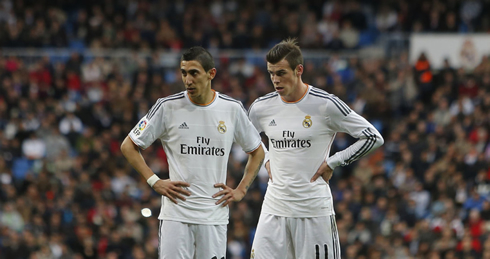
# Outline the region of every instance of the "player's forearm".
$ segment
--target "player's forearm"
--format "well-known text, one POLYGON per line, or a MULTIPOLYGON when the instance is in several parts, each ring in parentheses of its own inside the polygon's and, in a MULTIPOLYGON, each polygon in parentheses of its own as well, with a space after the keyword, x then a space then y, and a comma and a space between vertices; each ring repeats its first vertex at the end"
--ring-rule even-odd
POLYGON ((344 166, 349 164, 370 153, 374 150, 381 146, 384 142, 384 140, 377 130, 370 128, 363 131, 363 137, 357 141, 347 148, 341 151, 336 153, 332 156, 327 159, 327 163, 329 167, 333 169, 340 165, 344 166))
POLYGON ((139 151, 139 147, 127 136, 121 145, 121 151, 122 153, 131 165, 139 174, 143 176, 146 181, 149 178, 154 175, 153 171, 149 168, 140 152, 139 151))
POLYGON ((245 194, 248 190, 257 175, 264 160, 264 150, 261 145, 260 147, 256 149, 256 150, 249 154, 249 158, 245 167, 244 175, 242 179, 237 187, 237 189, 241 191, 245 194))

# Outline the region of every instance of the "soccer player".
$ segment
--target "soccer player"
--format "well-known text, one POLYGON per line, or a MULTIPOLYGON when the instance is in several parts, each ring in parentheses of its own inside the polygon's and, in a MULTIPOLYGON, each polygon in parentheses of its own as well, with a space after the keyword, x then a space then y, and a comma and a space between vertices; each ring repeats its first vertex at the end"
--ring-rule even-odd
POLYGON ((251 251, 253 259, 288 258, 324 258, 335 259, 340 258, 340 247, 331 192, 328 182, 336 166, 349 164, 382 145, 384 140, 378 131, 365 119, 352 110, 342 101, 335 96, 303 82, 301 77, 304 71, 302 53, 295 40, 288 39, 274 46, 266 55, 267 68, 276 91, 256 99, 249 109, 249 117, 259 132, 264 132, 269 140, 269 161, 264 162, 270 178, 251 251), (346 149, 329 157, 330 148, 337 132, 346 132, 358 140, 346 149))
POLYGON ((241 201, 263 162, 264 152, 260 136, 248 118, 246 111, 240 102, 211 89, 211 81, 216 75, 213 58, 209 52, 201 47, 193 47, 183 53, 181 59, 181 72, 186 91, 181 92, 158 100, 143 118, 136 125, 122 143, 121 148, 122 152, 131 165, 146 179, 148 184, 158 193, 162 195, 162 208, 159 216, 160 222, 159 258, 189 258, 224 259, 226 254, 227 228, 229 213, 227 205, 233 201, 241 201), (160 140, 168 158, 170 179, 164 180, 155 175, 146 163, 139 151, 151 145, 156 139, 160 140), (238 143, 249 156, 243 177, 235 190, 226 185, 227 163, 233 142, 238 143))

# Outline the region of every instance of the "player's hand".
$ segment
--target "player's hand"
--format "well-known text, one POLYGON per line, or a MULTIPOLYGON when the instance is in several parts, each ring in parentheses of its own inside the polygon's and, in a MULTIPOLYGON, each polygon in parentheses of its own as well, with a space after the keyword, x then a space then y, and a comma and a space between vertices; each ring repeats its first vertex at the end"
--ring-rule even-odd
POLYGON ((317 180, 320 176, 322 176, 324 180, 328 183, 333 174, 333 170, 330 168, 326 162, 323 162, 315 174, 311 179, 311 182, 313 182, 317 180))
POLYGON ((172 181, 168 179, 166 180, 159 180, 154 184, 153 188, 155 191, 161 195, 168 197, 171 201, 177 204, 177 199, 179 199, 184 201, 187 199, 182 195, 190 196, 191 193, 183 187, 189 187, 190 185, 191 184, 181 181, 172 181))
POLYGON ((269 178, 271 181, 272 182, 273 182, 272 177, 271 171, 270 168, 270 160, 265 163, 265 167, 268 173, 269 177, 269 178))
POLYGON ((241 201, 245 195, 245 192, 237 189, 233 189, 229 187, 222 183, 218 183, 213 186, 216 188, 221 188, 223 189, 212 196, 214 198, 221 196, 222 196, 220 200, 215 203, 217 205, 222 203, 223 208, 233 201, 236 202, 241 201))

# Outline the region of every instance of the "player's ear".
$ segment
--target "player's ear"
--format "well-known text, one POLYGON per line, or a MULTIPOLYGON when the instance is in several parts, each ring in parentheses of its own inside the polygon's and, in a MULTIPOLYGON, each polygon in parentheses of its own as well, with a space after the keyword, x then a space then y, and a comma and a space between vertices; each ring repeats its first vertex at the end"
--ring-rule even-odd
POLYGON ((215 79, 213 78, 215 77, 217 72, 216 68, 213 68, 208 71, 208 76, 209 80, 215 79))
POLYGON ((295 72, 296 76, 301 76, 303 74, 304 68, 302 64, 300 64, 296 66, 295 72))

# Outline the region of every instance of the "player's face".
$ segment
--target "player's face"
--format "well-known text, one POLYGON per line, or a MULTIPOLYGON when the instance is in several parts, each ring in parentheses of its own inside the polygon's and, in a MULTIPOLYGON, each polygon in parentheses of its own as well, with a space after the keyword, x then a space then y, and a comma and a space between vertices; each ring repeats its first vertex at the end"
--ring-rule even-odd
POLYGON ((277 93, 282 96, 286 97, 294 93, 299 80, 299 77, 296 70, 292 70, 287 60, 284 59, 279 62, 275 64, 270 64, 272 63, 267 62, 267 68, 270 75, 271 80, 277 93))
POLYGON ((213 68, 206 72, 202 66, 198 61, 192 60, 190 61, 181 61, 181 70, 182 80, 188 93, 191 98, 195 101, 199 100, 209 94, 211 90, 211 81, 214 77, 217 69, 213 68))

